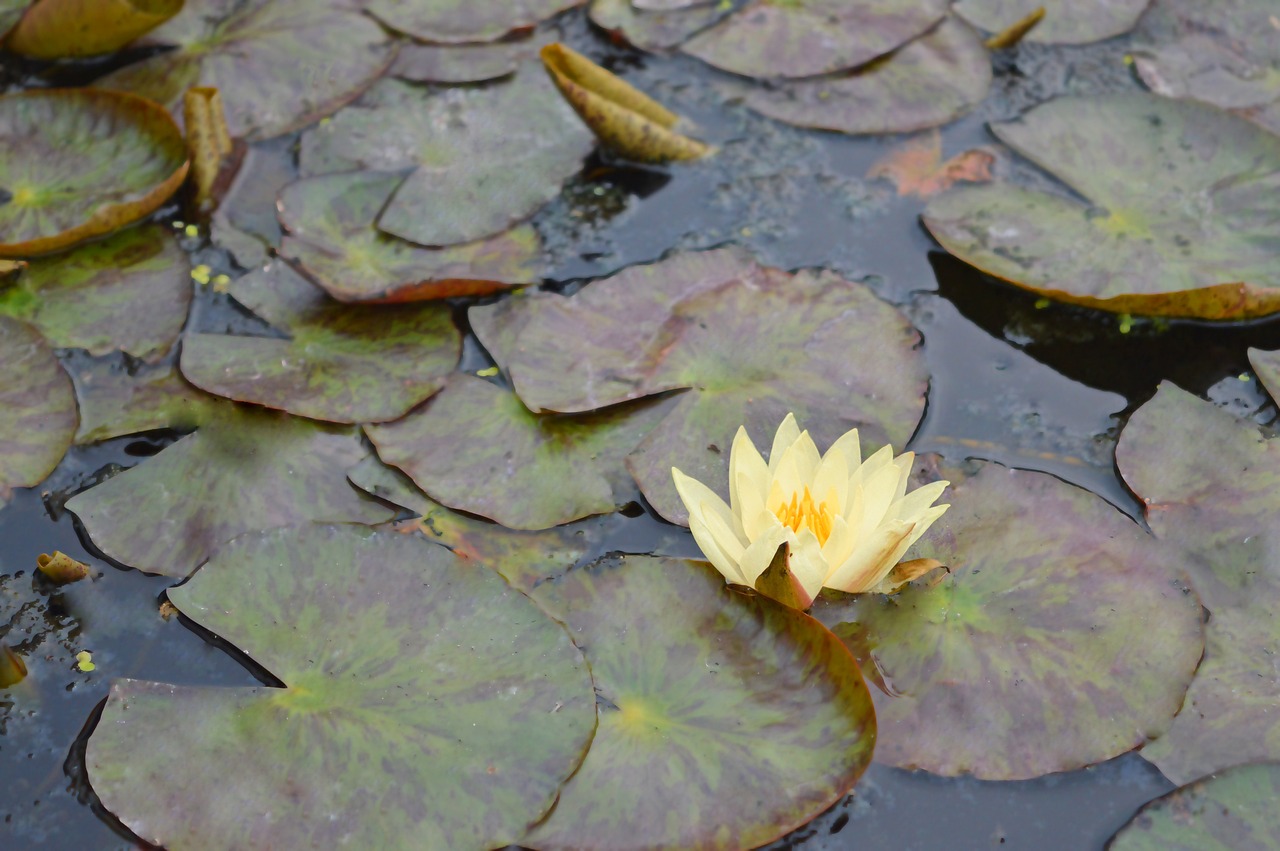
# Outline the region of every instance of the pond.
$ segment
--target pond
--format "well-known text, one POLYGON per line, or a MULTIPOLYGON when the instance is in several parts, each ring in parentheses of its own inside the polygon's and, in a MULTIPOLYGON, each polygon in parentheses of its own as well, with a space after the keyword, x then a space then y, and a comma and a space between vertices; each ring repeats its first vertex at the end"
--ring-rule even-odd
MULTIPOLYGON (((424 712, 422 740, 369 721, 306 667, 322 655, 354 678, 372 672, 456 702, 510 747, 566 766, 519 775, 495 810, 546 811, 587 751, 597 714, 687 737, 692 758, 673 769, 618 750, 621 792, 585 802, 566 792, 560 812, 606 808, 635 793, 647 829, 773 760, 812 760, 818 790, 803 810, 771 799, 706 811, 734 827, 665 834, 668 847, 1101 849, 1145 805, 1207 774, 1276 758, 1267 711, 1278 708, 1267 454, 1280 324, 1266 317, 1280 259, 1280 99, 1232 88, 1206 73, 1179 88, 1170 55, 1199 46, 1263 65, 1241 23, 1266 2, 1224 6, 1221 30, 1181 28, 1183 0, 1131 3, 1134 19, 1084 44, 1046 44, 1032 38, 992 52, 986 95, 912 132, 857 134, 792 126, 746 106, 767 87, 710 66, 762 61, 809 76, 876 60, 934 27, 947 7, 888 46, 828 69, 769 31, 763 48, 640 51, 597 23, 610 15, 705 15, 697 31, 760 3, 523 3, 547 20, 503 43, 512 48, 445 72, 422 40, 481 42, 495 35, 455 3, 324 2, 304 28, 301 0, 197 0, 157 31, 175 50, 142 44, 104 57, 51 60, 0 53, 7 93, 91 85, 172 99, 177 72, 221 90, 240 172, 222 174, 202 211, 190 187, 96 242, 9 251, 30 261, 0 298, 0 313, 36 325, 73 381, 79 419, 46 403, 29 423, 0 418, 0 481, 65 431, 52 472, 15 489, 0 510, 0 643, 24 660, 29 674, 0 693, 0 774, 5 848, 143 847, 185 820, 222 830, 214 789, 269 787, 309 829, 298 847, 327 847, 329 808, 378 806, 348 801, 376 762, 408 786, 387 793, 398 818, 433 795, 465 811, 459 764, 405 768, 452 734, 424 712), (861 681, 796 702, 830 729, 856 733, 799 739, 801 723, 752 715, 750 688, 664 682, 647 704, 629 693, 627 665, 682 671, 682 655, 730 662, 680 619, 753 637, 763 671, 777 633, 817 653, 817 623, 759 597, 723 603, 717 575, 674 559, 702 559, 668 470, 728 472, 729 445, 740 422, 766 449, 782 413, 795 408, 822 448, 857 424, 866 455, 887 441, 916 453, 915 483, 947 477, 951 507, 913 551, 951 566, 894 596, 826 593, 813 614, 843 641, 804 661, 839 681, 847 644, 867 678, 879 721, 874 760, 867 740, 870 711, 823 716, 827 703, 867 701, 861 681), (688 134, 715 147, 701 159, 637 163, 598 146, 546 82, 536 48, 559 40, 615 73, 680 116, 688 134), (281 42, 300 56, 330 52, 324 79, 287 79, 289 62, 247 47, 240 63, 213 69, 223 31, 196 32, 189 15, 258 15, 234 37, 252 45, 263 32, 299 30, 281 42), (541 655, 538 679, 470 657, 415 663, 418 646, 509 641, 541 655), (1175 144, 1143 150, 1131 113, 1153 125, 1186 120, 1181 151, 1214 148, 1203 171, 1245 166, 1199 191, 1175 144), (446 301, 352 305, 411 281, 497 279, 446 301), (59 551, 90 566, 90 579, 57 587, 36 570, 38 556, 59 551), (1047 103, 1121 104, 1115 115, 1080 113, 1042 131, 1026 117, 1047 103), (401 564, 434 536, 467 558, 446 557, 422 583, 401 564), (742 742, 715 729, 659 716, 742 710, 742 742), (1152 88, 1232 107, 1258 124, 1194 102, 1189 113, 1162 112, 1152 88), (257 712, 342 719, 265 734, 257 712), (556 712, 533 724, 518 691, 553 693, 556 712), (191 688, 177 712, 133 680, 191 688), (1001 190, 1052 196, 1030 200, 998 222, 1001 190), (426 143, 431 128, 482 128, 461 142, 426 143), (511 677, 510 704, 467 690, 511 677), (999 229, 1025 225, 1027 242, 990 249, 999 229), (1185 296, 1212 284, 1252 286, 1212 297, 1185 296), (1184 229, 1198 286, 1182 281, 1184 229), (322 533, 256 531, 337 522, 322 533), (745 298, 723 281, 759 281, 745 298), (218 739, 246 718, 238 744, 218 739)), ((1280 845, 1280 827, 1257 807, 1274 776, 1263 766, 1247 785, 1221 789, 1227 843, 1248 819, 1280 845)), ((106 152, 71 194, 158 168, 152 184, 174 171, 163 150, 106 152)), ((900 121, 911 100, 942 95, 890 87, 809 122, 900 121)), ((625 828, 533 832, 529 847, 634 847, 625 828)), ((956 5, 990 32, 1020 4, 966 0, 956 5)), ((525 830, 485 825, 432 835, 465 848, 525 830)), ((0 218, 26 177, 0 165, 0 218)), ((760 694, 775 695, 789 666, 760 678, 760 694)), ((1042 27, 1075 19, 1056 2, 1042 27)))

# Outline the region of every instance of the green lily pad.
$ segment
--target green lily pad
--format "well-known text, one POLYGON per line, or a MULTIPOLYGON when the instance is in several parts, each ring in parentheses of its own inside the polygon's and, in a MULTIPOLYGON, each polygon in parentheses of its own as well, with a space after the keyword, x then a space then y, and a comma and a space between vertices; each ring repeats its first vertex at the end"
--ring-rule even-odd
POLYGON ((1000 32, 1029 16, 1039 8, 1044 8, 1045 16, 1025 37, 1026 41, 1056 44, 1086 44, 1123 34, 1132 28, 1152 0, 957 0, 954 11, 975 26, 990 32, 1000 32))
POLYGON ((181 333, 192 297, 191 265, 187 255, 163 226, 147 224, 51 258, 33 260, 15 285, 0 290, 0 313, 30 322, 57 348, 82 348, 100 356, 119 349, 143 360, 166 352, 181 333))
POLYGON ((380 498, 421 516, 409 526, 464 558, 472 559, 497 572, 513 586, 528 593, 546 579, 560 575, 599 551, 610 532, 619 522, 619 515, 599 515, 574 524, 538 531, 516 531, 456 512, 430 499, 406 475, 374 458, 369 458, 349 470, 348 478, 354 485, 380 498))
POLYGON ((1208 106, 1135 93, 1083 98, 1061 98, 1034 109, 1018 121, 993 126, 993 132, 1017 152, 1043 166, 1087 200, 1000 184, 963 188, 934 198, 924 212, 924 223, 947 251, 975 267, 1022 287, 1056 299, 1116 312, 1211 319, 1242 319, 1280 311, 1280 241, 1274 237, 1280 207, 1280 138, 1242 119, 1208 106))
POLYGON ((437 391, 457 364, 461 349, 461 337, 447 305, 435 304, 392 307, 338 305, 281 261, 277 261, 232 283, 228 293, 289 338, 190 333, 185 339, 180 365, 184 376, 194 385, 213 394, 342 424, 394 420, 437 391))
POLYGON ((51 473, 70 446, 77 426, 77 416, 74 393, 70 380, 50 348, 32 327, 8 317, 0 316, 0 362, 6 366, 0 373, 0 478, 0 505, 8 501, 13 488, 35 486, 51 473))
POLYGON ((1107 844, 1108 851, 1237 851, 1280 847, 1280 820, 1275 803, 1280 794, 1280 764, 1266 763, 1232 768, 1181 788, 1144 806, 1107 844))
POLYGON ((95 84, 103 88, 135 92, 160 103, 180 115, 184 91, 193 86, 218 88, 224 104, 229 131, 234 137, 268 138, 303 128, 355 98, 383 72, 393 58, 392 40, 376 23, 344 0, 187 0, 181 13, 149 35, 152 42, 176 46, 173 50, 159 53, 107 75, 95 84))
POLYGON ((809 426, 819 445, 828 445, 853 426, 862 429, 864 446, 906 443, 922 413, 927 382, 917 333, 896 309, 875 297, 867 288, 827 272, 788 273, 760 266, 740 248, 674 255, 653 265, 633 267, 567 298, 539 291, 470 310, 471 324, 481 342, 510 375, 516 394, 533 412, 585 412, 673 390, 685 390, 661 422, 628 457, 627 464, 645 496, 659 514, 675 523, 687 523, 687 513, 672 484, 672 465, 726 496, 729 448, 737 428, 744 423, 753 435, 771 435, 789 411, 809 426))
POLYGON ((945 776, 968 774, 987 780, 1026 779, 1077 768, 1117 756, 1163 734, 1180 708, 1205 644, 1198 598, 1177 577, 1179 558, 1098 497, 1044 474, 973 461, 972 473, 948 469, 950 509, 916 545, 916 556, 940 560, 951 572, 940 581, 915 583, 896 596, 858 595, 823 596, 813 614, 833 629, 885 688, 873 691, 880 726, 876 760, 896 767, 924 769, 945 776))
POLYGON ((1275 496, 1280 492, 1280 441, 1264 438, 1256 426, 1168 384, 1132 415, 1120 436, 1116 456, 1122 477, 1145 503, 1147 520, 1156 536, 1187 555, 1195 584, 1209 612, 1205 658, 1187 696, 1185 708, 1164 736, 1142 751, 1170 779, 1180 784, 1240 762, 1280 758, 1280 719, 1275 711, 1280 691, 1271 660, 1280 650, 1280 627, 1274 613, 1280 606, 1280 530, 1275 496))
POLYGON ((718 2, 662 11, 647 11, 634 6, 629 0, 593 0, 589 8, 589 16, 595 25, 617 35, 636 48, 649 51, 664 51, 676 47, 694 34, 725 17, 732 7, 718 2))
POLYGON ((280 220, 288 234, 283 240, 279 254, 295 263, 333 297, 343 301, 401 301, 490 294, 515 285, 535 282, 542 277, 541 241, 535 229, 526 225, 481 241, 439 249, 426 248, 378 231, 373 223, 404 178, 403 174, 366 171, 341 173, 302 179, 285 188, 278 201, 280 220))
POLYGON ((948 0, 923 0, 905 4, 897 0, 751 0, 738 11, 683 44, 681 50, 723 70, 755 78, 799 78, 831 73, 856 67, 888 53, 930 29, 945 16, 948 0))
POLYGON ((439 546, 404 536, 338 527, 315 526, 246 535, 228 546, 188 583, 167 593, 185 615, 247 654, 284 683, 284 688, 212 688, 116 680, 85 753, 89 779, 103 804, 144 840, 159 845, 213 849, 334 847, 486 849, 513 843, 553 805, 558 789, 582 760, 596 724, 591 672, 563 628, 494 573, 468 565, 439 546), (234 778, 235 782, 209 783, 210 776, 234 778))
POLYGON ((964 114, 984 99, 992 81, 991 59, 980 38, 969 26, 950 16, 932 31, 910 42, 885 59, 855 71, 808 80, 788 81, 766 88, 729 84, 724 87, 732 94, 742 96, 745 105, 769 117, 795 125, 855 134, 908 132, 942 125, 964 114))
POLYGON ((389 27, 423 41, 441 43, 459 43, 493 41, 514 31, 529 29, 561 12, 582 4, 586 0, 505 0, 499 3, 468 0, 366 0, 365 8, 389 27))
POLYGON ((473 241, 496 234, 527 218, 558 194, 562 183, 580 170, 594 138, 563 100, 541 68, 529 62, 510 80, 486 87, 437 91, 389 79, 378 84, 362 104, 343 109, 330 122, 307 131, 302 138, 301 171, 306 176, 361 169, 392 171, 412 169, 379 216, 377 226, 386 233, 426 246, 443 246, 473 241))
POLYGON ((1142 79, 1153 91, 1166 97, 1194 99, 1228 109, 1259 124, 1276 133, 1280 133, 1280 41, 1274 21, 1277 9, 1271 0, 1224 0, 1208 5, 1192 0, 1156 0, 1143 20, 1141 32, 1135 37, 1134 64, 1142 79))
POLYGON ((354 429, 335 427, 282 414, 229 405, 219 408, 206 425, 134 468, 72 498, 66 506, 78 516, 88 536, 102 553, 121 563, 149 573, 185 577, 228 541, 242 533, 320 521, 374 524, 391 518, 391 511, 350 486, 344 472, 369 455, 354 429))
POLYGON ((488 517, 512 529, 544 529, 591 515, 611 512, 633 499, 633 485, 624 465, 624 457, 644 438, 664 413, 664 405, 631 405, 582 416, 532 414, 512 392, 479 378, 463 375, 455 377, 433 400, 397 422, 364 428, 382 460, 406 472, 424 492, 450 507, 488 517))
POLYGON ((188 168, 187 146, 179 130, 166 113, 146 99, 91 89, 32 90, 0 97, 0 257, 31 256, 50 252, 111 232, 148 215, 172 195, 185 179, 188 168))
POLYGON ((138 368, 98 360, 78 367, 71 372, 80 413, 80 424, 75 436, 76 445, 89 444, 121 436, 159 429, 193 430, 211 420, 217 407, 229 404, 224 400, 201 392, 183 379, 175 366, 167 364, 138 368))
POLYGON ((566 785, 550 818, 534 830, 524 844, 548 851, 564 848, 746 848, 760 846, 810 820, 845 794, 869 764, 876 733, 871 701, 855 663, 837 639, 811 618, 765 598, 728 591, 721 576, 704 563, 649 557, 608 558, 537 587, 533 596, 548 612, 565 624, 591 664, 601 711, 596 736, 580 770, 566 785))

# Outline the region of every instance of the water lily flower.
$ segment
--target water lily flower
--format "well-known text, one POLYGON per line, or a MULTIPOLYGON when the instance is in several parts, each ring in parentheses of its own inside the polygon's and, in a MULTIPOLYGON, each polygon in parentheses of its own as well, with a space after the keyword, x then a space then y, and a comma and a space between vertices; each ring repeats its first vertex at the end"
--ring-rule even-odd
POLYGON ((777 430, 767 464, 742 427, 735 436, 730 455, 729 505, 705 485, 672 468, 675 486, 689 513, 691 531, 706 556, 730 583, 751 587, 799 608, 806 608, 823 587, 854 593, 892 593, 910 581, 942 565, 929 558, 900 563, 903 555, 950 505, 933 505, 950 482, 940 481, 906 492, 915 453, 895 455, 887 445, 863 461, 857 429, 847 432, 822 456, 807 431, 801 432, 793 415, 789 413, 777 430), (778 572, 790 577, 791 590, 778 594, 778 572))

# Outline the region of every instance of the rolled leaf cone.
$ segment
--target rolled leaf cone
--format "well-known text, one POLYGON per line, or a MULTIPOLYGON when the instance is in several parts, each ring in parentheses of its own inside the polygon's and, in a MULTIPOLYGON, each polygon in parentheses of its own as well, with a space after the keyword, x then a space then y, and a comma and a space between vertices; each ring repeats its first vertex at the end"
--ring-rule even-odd
POLYGON ((25 13, 10 33, 6 45, 9 51, 31 58, 48 60, 94 56, 113 52, 123 47, 176 15, 184 5, 183 0, 37 0, 25 13))
POLYGON ((64 585, 79 581, 87 577, 90 571, 89 566, 72 558, 61 551, 56 551, 52 554, 42 554, 37 557, 37 565, 40 572, 45 578, 58 585, 64 585))
POLYGON ((192 87, 184 94, 183 113, 187 142, 191 157, 191 173, 195 189, 194 200, 197 207, 204 205, 213 197, 215 184, 227 159, 233 151, 233 142, 229 132, 220 91, 215 87, 192 87))
POLYGON ((0 688, 7 688, 21 682, 27 675, 27 669, 21 657, 6 645, 0 645, 0 688))
POLYGON ((784 542, 779 548, 768 566, 756 580, 755 588, 758 592, 794 609, 807 610, 812 603, 812 598, 805 590, 803 586, 791 571, 789 566, 790 552, 789 544, 784 542))
POLYGON ((563 44, 554 43, 542 48, 540 54, 544 65, 559 91, 601 142, 626 158, 640 162, 657 163, 701 158, 714 150, 712 146, 679 133, 673 129, 679 120, 678 116, 610 72, 563 44))

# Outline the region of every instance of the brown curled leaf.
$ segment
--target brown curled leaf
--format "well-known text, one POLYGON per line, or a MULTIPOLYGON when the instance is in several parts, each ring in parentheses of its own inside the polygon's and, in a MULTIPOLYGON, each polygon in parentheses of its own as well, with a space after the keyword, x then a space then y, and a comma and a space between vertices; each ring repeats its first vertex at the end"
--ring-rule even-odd
POLYGON ((90 571, 89 566, 59 551, 49 554, 42 554, 37 557, 37 568, 43 576, 56 585, 64 585, 79 581, 87 577, 90 571))
POLYGON ((1045 8, 1041 5, 1021 19, 999 32, 994 34, 983 43, 989 50, 998 50, 1012 47, 1019 43, 1024 37, 1042 21, 1045 15, 1045 8))
POLYGON ((991 181, 995 155, 981 149, 970 149, 942 162, 941 135, 935 130, 922 137, 908 140, 872 165, 867 174, 867 178, 884 178, 894 183, 900 196, 913 195, 922 198, 928 198, 948 189, 957 182, 986 183, 991 181))
POLYGON ((191 157, 191 170, 195 191, 194 200, 197 207, 205 205, 214 195, 215 183, 233 149, 233 143, 230 135, 220 92, 216 87, 192 87, 185 92, 183 100, 183 116, 187 142, 191 157))
POLYGON ((20 682, 27 677, 27 668, 21 657, 6 645, 0 644, 0 688, 7 688, 20 682))

